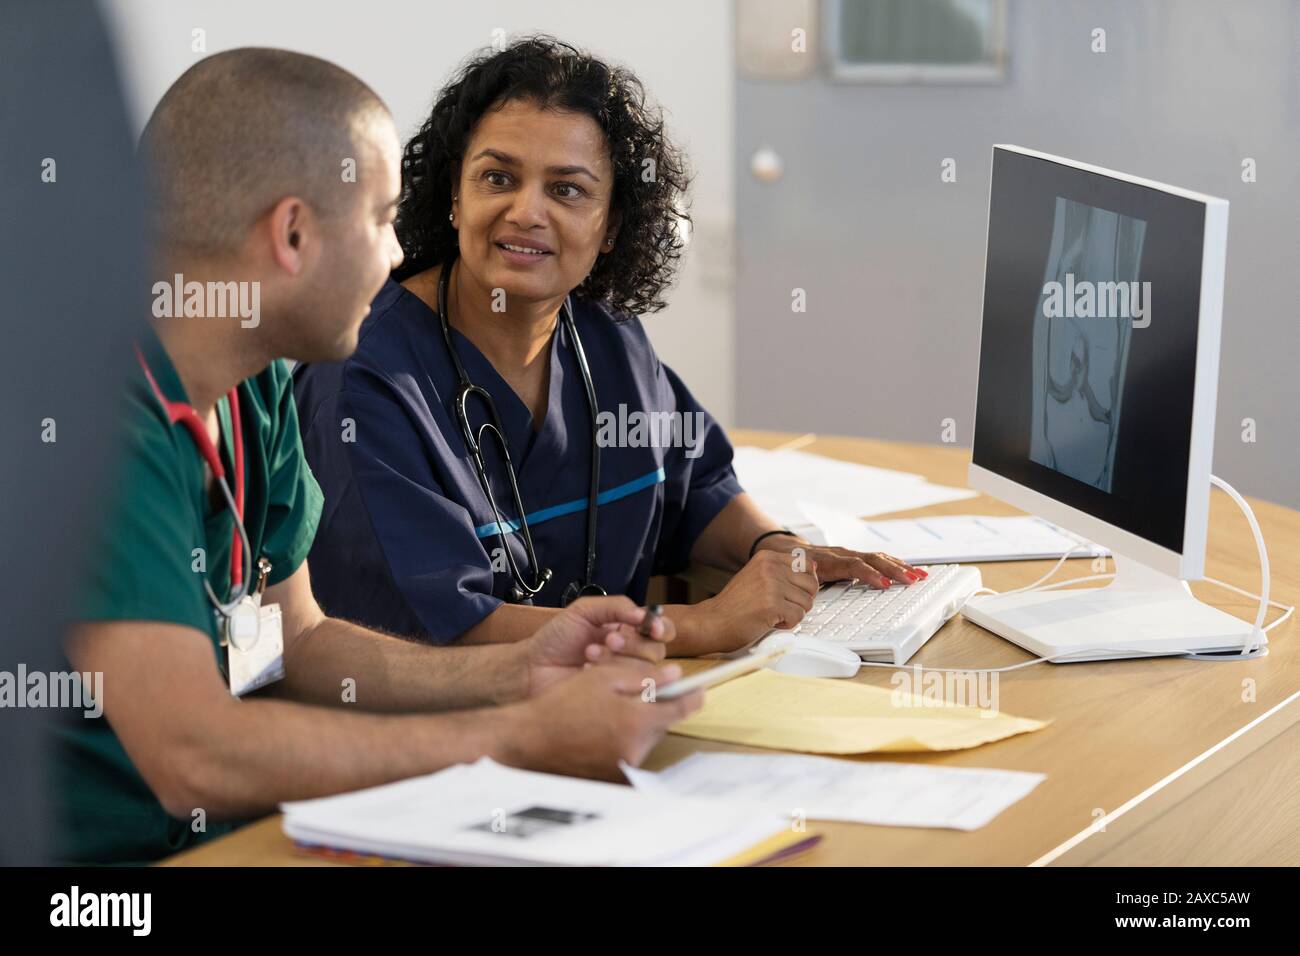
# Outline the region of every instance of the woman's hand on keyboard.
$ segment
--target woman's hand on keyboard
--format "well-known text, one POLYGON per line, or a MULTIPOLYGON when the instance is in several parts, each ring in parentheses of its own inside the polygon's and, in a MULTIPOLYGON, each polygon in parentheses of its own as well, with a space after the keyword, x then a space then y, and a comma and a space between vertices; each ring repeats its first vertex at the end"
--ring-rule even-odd
POLYGON ((774 629, 793 629, 812 607, 819 588, 816 564, 800 554, 760 549, 731 579, 718 595, 675 614, 678 636, 671 650, 672 655, 694 655, 733 651, 753 643, 774 629))
POLYGON ((927 573, 887 554, 860 552, 844 548, 813 545, 790 536, 774 536, 759 543, 760 552, 769 550, 786 554, 803 554, 808 561, 816 565, 818 576, 822 582, 854 580, 873 587, 886 588, 895 583, 912 584, 925 578, 927 573))

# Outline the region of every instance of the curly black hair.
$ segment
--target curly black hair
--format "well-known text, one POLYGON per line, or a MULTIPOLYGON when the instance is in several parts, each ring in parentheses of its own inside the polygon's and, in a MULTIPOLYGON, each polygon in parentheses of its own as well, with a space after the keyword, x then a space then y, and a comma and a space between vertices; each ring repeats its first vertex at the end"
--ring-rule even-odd
POLYGON ((404 148, 402 160, 402 194, 395 228, 406 259, 394 275, 399 280, 453 259, 458 249, 457 233, 449 221, 452 190, 476 122, 488 111, 515 100, 533 101, 543 108, 586 113, 605 133, 614 171, 610 216, 622 216, 614 250, 601 256, 574 294, 634 315, 658 311, 666 304, 661 296, 672 281, 683 244, 677 220, 691 221, 684 200, 690 177, 683 153, 667 139, 660 110, 649 103, 642 84, 630 71, 604 62, 548 35, 535 35, 515 41, 499 52, 482 52, 471 57, 439 93, 427 120, 404 148))

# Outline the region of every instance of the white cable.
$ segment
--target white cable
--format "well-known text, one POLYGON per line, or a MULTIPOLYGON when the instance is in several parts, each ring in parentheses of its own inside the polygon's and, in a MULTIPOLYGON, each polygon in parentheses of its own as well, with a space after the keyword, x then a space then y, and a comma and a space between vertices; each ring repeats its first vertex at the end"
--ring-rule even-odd
POLYGON ((1035 591, 1044 591, 1057 589, 1080 583, 1099 580, 1107 580, 1115 578, 1115 572, 1104 573, 1069 579, 1055 583, 1043 585, 1035 589, 1035 591))
POLYGON ((1263 623, 1267 614, 1270 586, 1270 568, 1265 543, 1253 510, 1241 495, 1227 482, 1212 474, 1208 477, 1211 484, 1220 488, 1235 502, 1245 515, 1254 536, 1259 558, 1262 585, 1259 597, 1260 602, 1254 627, 1243 645, 1242 652, 1243 657, 1249 654, 1255 649, 1254 639, 1258 633, 1260 645, 1264 639, 1263 623))
MULTIPOLYGON (((1284 611, 1283 615, 1262 629, 1265 634, 1285 622, 1295 611, 1295 606, 1288 606, 1270 599, 1268 605, 1284 611)), ((1261 596, 1250 592, 1215 578, 1205 577, 1204 581, 1235 592, 1250 599, 1261 600, 1261 596)))
MULTIPOLYGON (((1205 581, 1260 602, 1254 626, 1237 658, 1225 656, 1208 656, 1192 652, 1178 656, 1188 659, 1222 661, 1256 656, 1256 651, 1263 643, 1263 636, 1290 618, 1296 608, 1270 599, 1270 568, 1262 533, 1249 503, 1226 481, 1211 474, 1210 482, 1228 494, 1244 514, 1255 538, 1261 570, 1262 594, 1255 594, 1215 578, 1203 577, 1205 581), (1286 612, 1267 627, 1263 626, 1269 605, 1286 612), (1254 640, 1258 633, 1260 640, 1254 640)), ((973 592, 972 597, 982 594, 1003 595, 1055 589, 1090 581, 1114 579, 1114 572, 1084 576, 1046 585, 1071 555, 1085 546, 1082 541, 1066 552, 1048 572, 1030 585, 1000 593, 984 586, 973 592)), ((915 665, 863 661, 860 666, 868 666, 952 673, 997 673, 1011 671, 1058 659, 1067 655, 1052 657, 1039 657, 1012 665, 996 668, 926 667, 915 665)), ((1105 652, 1136 654, 1143 656, 1159 656, 1135 649, 1117 648, 1100 648, 1105 652)))
MULTIPOLYGON (((891 663, 874 661, 860 661, 862 667, 884 667, 905 670, 914 670, 934 672, 961 673, 996 673, 1012 671, 1063 658, 1069 655, 1058 655, 1054 657, 1038 657, 1012 665, 995 668, 943 667, 924 667, 920 665, 891 663)), ((1159 656, 1144 650, 1128 648, 1099 648, 1101 652, 1127 654, 1141 656, 1159 656)), ((1077 661, 1083 663, 1087 661, 1077 661)))
POLYGON ((1007 595, 1027 592, 1035 590, 1052 578, 1063 565, 1066 560, 1077 551, 1081 550, 1085 546, 1083 542, 1079 542, 1072 548, 1065 552, 1054 566, 1045 574, 1036 581, 1029 585, 1003 592, 997 592, 987 588, 991 594, 1007 595))

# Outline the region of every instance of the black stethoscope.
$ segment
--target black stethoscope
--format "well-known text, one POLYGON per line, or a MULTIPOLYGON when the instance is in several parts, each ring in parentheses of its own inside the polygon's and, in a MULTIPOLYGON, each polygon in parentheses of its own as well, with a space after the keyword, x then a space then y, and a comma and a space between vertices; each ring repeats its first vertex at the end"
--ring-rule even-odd
MULTIPOLYGON (((438 313, 444 342, 458 376, 458 386, 455 398, 456 413, 481 486, 486 496, 496 523, 497 536, 508 563, 513 581, 507 595, 509 602, 518 603, 537 595, 553 577, 552 570, 539 567, 514 468, 493 400, 486 390, 470 381, 453 344, 447 302, 449 276, 456 261, 453 257, 443 266, 438 283, 438 313), (506 527, 489 483, 480 440, 484 432, 495 436, 508 478, 528 561, 533 573, 531 581, 525 579, 506 540, 506 527), (481 399, 489 419, 475 431, 468 419, 467 402, 471 395, 481 399)), ((597 441, 597 399, 587 360, 573 319, 570 301, 567 295, 560 311, 560 317, 571 340, 584 383, 590 415, 591 457, 587 517, 586 552, 583 580, 570 582, 561 597, 565 606, 578 597, 606 595, 605 590, 593 582, 596 558, 596 535, 600 466, 600 453, 597 441)))

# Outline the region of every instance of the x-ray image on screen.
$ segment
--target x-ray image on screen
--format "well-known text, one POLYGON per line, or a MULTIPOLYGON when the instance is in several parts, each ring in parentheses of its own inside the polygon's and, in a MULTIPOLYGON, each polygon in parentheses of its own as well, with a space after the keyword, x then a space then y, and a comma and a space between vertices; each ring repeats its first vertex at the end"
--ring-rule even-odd
POLYGON ((1080 283, 1137 283, 1147 222, 1058 196, 1043 286, 1033 324, 1032 405, 1030 458, 1035 462, 1110 493, 1133 319, 1131 315, 1100 317, 1075 315, 1070 301, 1064 314, 1048 309, 1049 283, 1059 283, 1058 289, 1081 289, 1080 283))

